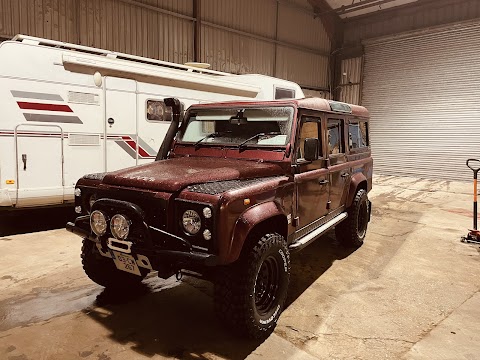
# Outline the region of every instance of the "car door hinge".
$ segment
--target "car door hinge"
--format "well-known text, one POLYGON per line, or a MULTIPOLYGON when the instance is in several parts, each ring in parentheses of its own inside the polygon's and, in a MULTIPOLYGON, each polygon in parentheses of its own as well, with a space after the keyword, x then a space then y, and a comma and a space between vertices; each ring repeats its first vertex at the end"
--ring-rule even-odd
POLYGON ((294 217, 293 222, 293 226, 296 227, 299 225, 299 217, 297 216, 298 217, 294 217))
POLYGON ((331 207, 331 201, 329 201, 331 200, 327 201, 326 206, 326 208, 328 211, 331 207))

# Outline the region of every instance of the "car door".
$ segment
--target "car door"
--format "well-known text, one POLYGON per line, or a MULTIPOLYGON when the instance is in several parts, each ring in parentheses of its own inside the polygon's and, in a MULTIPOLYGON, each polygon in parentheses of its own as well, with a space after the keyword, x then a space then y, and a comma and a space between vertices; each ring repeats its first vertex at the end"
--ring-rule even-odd
POLYGON ((344 202, 344 198, 346 195, 346 186, 350 177, 350 168, 349 170, 346 154, 345 129, 345 118, 342 116, 329 116, 327 118, 327 149, 329 177, 330 184, 329 191, 330 211, 336 211, 344 202))
MULTIPOLYGON (((296 212, 297 234, 302 232, 306 233, 314 229, 317 220, 318 220, 328 213, 327 206, 329 189, 328 174, 328 170, 326 166, 326 161, 322 150, 321 131, 322 122, 320 118, 309 116, 303 116, 300 123, 300 130, 296 146, 296 174, 294 175, 297 201, 296 202, 296 212), (319 152, 317 160, 313 161, 306 161, 304 158, 304 144, 306 138, 316 138, 320 140, 319 152)), ((317 226, 321 226, 320 221, 317 226)))

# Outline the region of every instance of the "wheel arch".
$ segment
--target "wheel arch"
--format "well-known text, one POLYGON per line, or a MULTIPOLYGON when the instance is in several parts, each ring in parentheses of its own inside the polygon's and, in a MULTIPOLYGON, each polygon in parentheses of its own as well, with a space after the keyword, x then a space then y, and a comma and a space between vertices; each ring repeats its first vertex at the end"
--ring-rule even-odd
POLYGON ((346 206, 347 208, 351 206, 358 190, 363 189, 368 192, 368 184, 367 179, 363 173, 357 173, 352 176, 350 183, 347 197, 346 206))
POLYGON ((238 259, 248 243, 253 238, 255 234, 263 234, 274 231, 282 236, 286 239, 288 232, 288 224, 287 217, 281 206, 275 202, 271 201, 257 205, 248 209, 240 216, 235 225, 228 254, 225 259, 225 263, 232 263, 238 259))

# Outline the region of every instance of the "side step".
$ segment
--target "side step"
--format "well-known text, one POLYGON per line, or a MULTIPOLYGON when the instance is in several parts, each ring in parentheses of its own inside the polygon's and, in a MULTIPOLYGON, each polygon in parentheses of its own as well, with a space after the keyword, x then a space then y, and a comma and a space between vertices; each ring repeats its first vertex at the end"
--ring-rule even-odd
POLYGON ((338 215, 320 227, 289 245, 289 250, 293 252, 301 250, 315 240, 320 236, 342 221, 347 218, 348 214, 345 212, 338 215))

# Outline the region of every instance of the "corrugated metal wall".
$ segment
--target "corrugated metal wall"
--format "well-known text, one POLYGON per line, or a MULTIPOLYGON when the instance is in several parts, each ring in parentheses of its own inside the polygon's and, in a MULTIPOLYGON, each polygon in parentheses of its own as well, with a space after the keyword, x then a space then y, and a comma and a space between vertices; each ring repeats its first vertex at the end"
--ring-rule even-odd
MULTIPOLYGON (((212 69, 236 73, 257 73, 275 76, 295 81, 310 88, 325 89, 329 87, 328 65, 330 49, 330 42, 320 19, 314 18, 312 9, 307 0, 296 0, 291 2, 268 0, 203 0, 199 9, 200 27, 200 57, 197 61, 211 63, 212 69)), ((10 37, 19 33, 85 45, 180 63, 194 60, 195 13, 194 15, 194 0, 0 0, 0 37, 10 37)))
POLYGON ((9 38, 16 34, 20 33, 32 35, 51 39, 77 43, 78 39, 77 33, 76 0, 0 0, 0 36, 9 38))
POLYGON ((410 175, 441 180, 470 180, 473 173, 464 165, 467 158, 478 158, 480 151, 480 128, 479 124, 480 104, 479 72, 480 60, 480 22, 438 29, 410 37, 400 36, 365 45, 365 67, 364 104, 371 113, 370 130, 372 151, 377 172, 394 175, 410 175))
POLYGON ((319 19, 315 19, 307 1, 298 0, 294 3, 290 4, 284 2, 249 0, 240 1, 236 0, 210 0, 202 2, 201 16, 202 20, 202 37, 201 42, 202 60, 212 64, 214 69, 237 73, 258 73, 270 75, 294 81, 304 86, 327 89, 329 84, 328 69, 329 54, 331 45, 323 25, 319 19), (232 32, 228 28, 236 30, 232 32))
MULTIPOLYGON (((480 19, 480 0, 423 0, 408 6, 391 9, 350 20, 345 24, 344 45, 345 53, 361 53, 362 45, 365 45, 363 87, 361 101, 371 112, 370 137, 376 172, 395 175, 408 175, 446 180, 468 180, 472 175, 465 165, 467 157, 477 157, 480 152, 480 141, 478 129, 478 121, 480 92, 478 88, 478 70, 480 59, 477 48, 480 44, 480 27, 476 26, 464 31, 458 30, 480 19), (456 28, 456 31, 446 32, 445 28, 456 28)), ((342 87, 343 100, 352 101, 358 91, 353 87, 342 87)), ((344 62, 342 71, 351 65, 344 62)))
MULTIPOLYGON (((188 19, 176 17, 156 11, 157 1, 142 1, 150 7, 145 7, 116 0, 80 0, 79 5, 79 24, 80 44, 153 58, 182 63, 193 60, 193 22, 188 19)), ((177 9, 171 9, 176 12, 191 13, 191 8, 186 7, 186 2, 179 1, 177 9)))
POLYGON ((353 19, 345 24, 344 41, 346 45, 351 44, 358 43, 364 39, 388 35, 456 22, 474 19, 480 17, 480 1, 476 0, 424 0, 424 1, 402 8, 382 11, 375 14, 357 19, 353 19))
POLYGON ((344 59, 341 63, 341 81, 340 88, 341 86, 340 99, 338 100, 345 102, 355 104, 361 104, 361 93, 362 71, 363 57, 355 57, 357 58, 344 59))
MULTIPOLYGON (((287 46, 279 45, 276 52, 277 63, 275 76, 295 81, 302 85, 315 87, 328 88, 329 82, 328 72, 329 56, 331 45, 325 30, 320 20, 298 7, 283 3, 278 3, 278 20, 277 39, 288 44, 296 44, 311 49, 311 51, 306 51, 287 46)), ((297 1, 297 5, 301 2, 297 1)))

